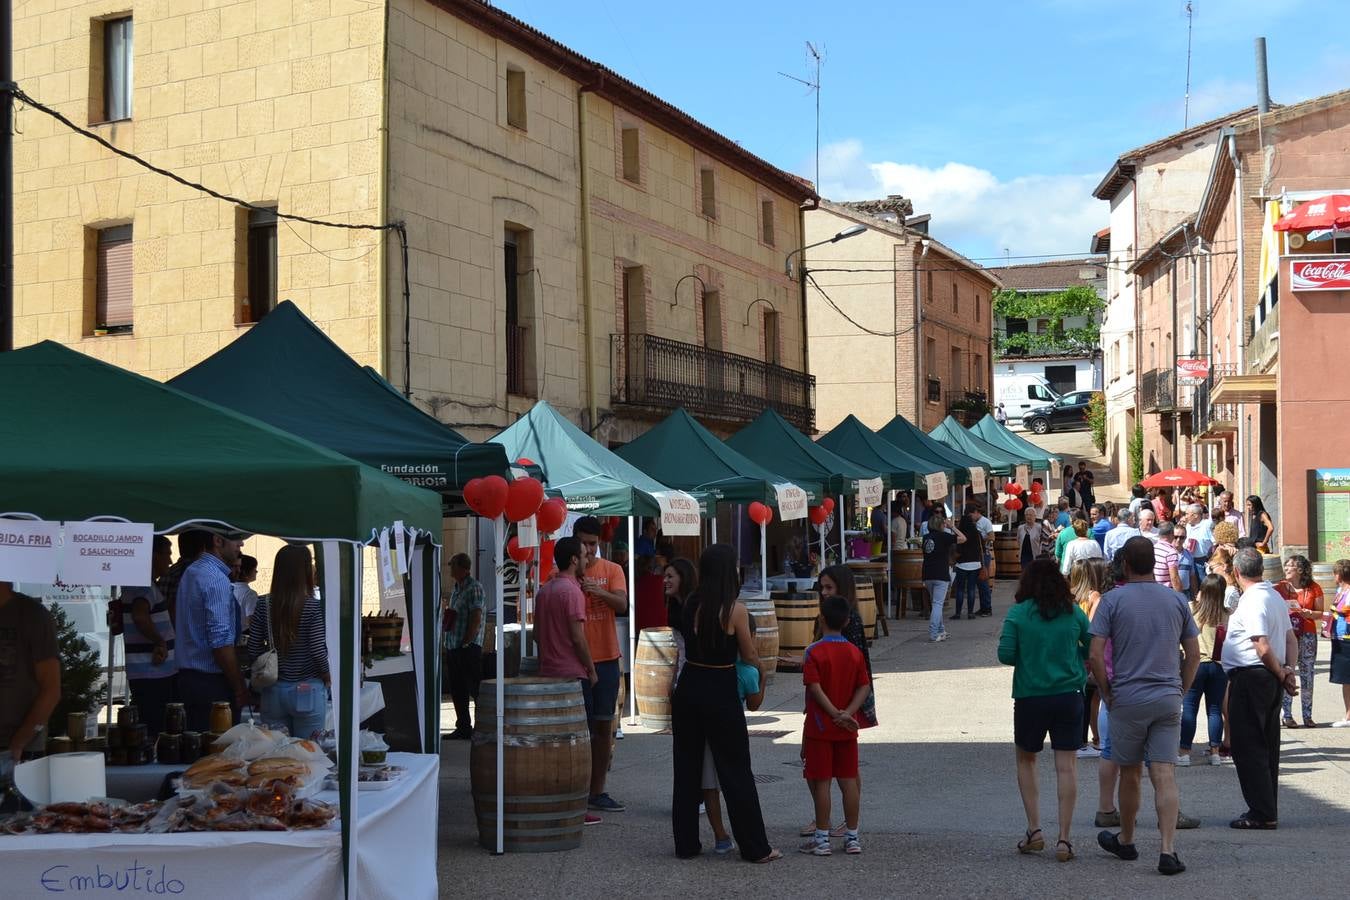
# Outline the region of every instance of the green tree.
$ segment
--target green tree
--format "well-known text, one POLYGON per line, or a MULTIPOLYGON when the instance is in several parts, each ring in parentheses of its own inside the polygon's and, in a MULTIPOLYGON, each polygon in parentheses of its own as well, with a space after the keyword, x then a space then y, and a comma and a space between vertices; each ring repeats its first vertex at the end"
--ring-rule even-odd
POLYGON ((1089 403, 1087 417, 1093 442, 1099 453, 1105 452, 1107 418, 1104 397, 1099 393, 1094 393, 1089 403))
POLYGON ((104 673, 98 653, 91 649, 59 604, 53 603, 48 607, 55 621, 61 671, 61 697, 48 724, 48 734, 52 736, 66 735, 67 713, 92 711, 104 695, 105 688, 101 683, 104 673))
POLYGON ((1074 352, 1088 352, 1100 344, 1100 327, 1097 318, 1106 305, 1093 288, 1085 285, 1078 285, 1053 293, 1026 293, 1008 290, 996 292, 992 298, 993 313, 1006 319, 1046 320, 1047 328, 1041 332, 995 333, 995 350, 1000 357, 1013 350, 1039 354, 1074 352), (1088 323, 1085 327, 1064 329, 1064 319, 1086 316, 1088 323))
POLYGON ((1129 437, 1127 447, 1131 486, 1140 482, 1144 476, 1144 439, 1142 426, 1137 424, 1133 432, 1129 437))

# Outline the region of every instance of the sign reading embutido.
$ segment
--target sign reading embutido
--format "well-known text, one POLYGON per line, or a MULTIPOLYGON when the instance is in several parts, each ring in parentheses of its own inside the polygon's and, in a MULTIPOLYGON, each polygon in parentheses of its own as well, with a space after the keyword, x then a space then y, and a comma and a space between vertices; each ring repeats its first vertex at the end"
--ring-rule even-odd
POLYGON ((1343 259, 1333 259, 1315 258, 1304 260, 1290 260, 1291 286, 1294 291, 1337 291, 1350 290, 1350 261, 1343 259))

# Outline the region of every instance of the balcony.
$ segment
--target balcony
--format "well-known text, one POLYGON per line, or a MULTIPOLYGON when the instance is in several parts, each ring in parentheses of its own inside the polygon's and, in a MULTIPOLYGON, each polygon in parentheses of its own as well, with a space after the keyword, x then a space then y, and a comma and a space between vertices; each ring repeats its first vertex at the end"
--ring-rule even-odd
POLYGON ((814 376, 751 358, 656 336, 613 334, 611 340, 612 403, 663 416, 681 405, 700 418, 731 424, 748 423, 766 408, 772 408, 805 434, 814 433, 814 376))
POLYGON ((984 391, 955 390, 947 390, 946 408, 947 414, 952 416, 965 427, 970 427, 981 419, 989 412, 988 397, 984 391))
POLYGON ((1221 441, 1236 434, 1238 428, 1239 408, 1235 403, 1214 402, 1214 387, 1219 380, 1236 374, 1236 366, 1232 364, 1220 364, 1211 367, 1207 380, 1195 387, 1193 413, 1194 418, 1193 431, 1195 441, 1221 441))
POLYGON ((1145 413, 1168 413, 1191 409, 1191 389, 1177 384, 1176 373, 1174 369, 1154 369, 1143 373, 1139 381, 1139 399, 1141 411, 1145 413))
POLYGON ((927 391, 926 398, 927 402, 935 404, 941 403, 942 398, 941 381, 938 377, 928 376, 926 380, 927 391))

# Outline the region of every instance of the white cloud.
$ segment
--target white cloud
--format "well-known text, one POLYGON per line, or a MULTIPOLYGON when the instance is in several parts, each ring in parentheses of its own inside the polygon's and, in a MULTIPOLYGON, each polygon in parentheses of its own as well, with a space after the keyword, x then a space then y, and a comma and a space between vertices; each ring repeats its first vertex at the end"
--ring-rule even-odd
POLYGON ((995 266, 1006 248, 1013 257, 1087 252, 1091 235, 1108 223, 1108 206, 1090 195, 1101 174, 1026 175, 1003 180, 987 170, 954 161, 935 167, 868 159, 861 141, 848 140, 821 148, 822 195, 835 200, 867 199, 900 193, 913 201, 916 214, 932 214, 931 231, 935 238, 972 258, 985 259, 995 266))

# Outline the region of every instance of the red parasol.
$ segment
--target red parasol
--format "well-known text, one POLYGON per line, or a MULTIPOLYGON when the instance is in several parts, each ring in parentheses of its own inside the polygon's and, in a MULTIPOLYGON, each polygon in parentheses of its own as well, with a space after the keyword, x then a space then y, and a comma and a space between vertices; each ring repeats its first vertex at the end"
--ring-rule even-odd
POLYGON ((1350 225, 1350 194, 1331 194, 1299 204, 1280 218, 1272 227, 1277 231, 1300 231, 1314 229, 1332 229, 1350 225))
POLYGON ((1182 468, 1176 468, 1157 473, 1146 478, 1140 482, 1141 486, 1147 488, 1175 488, 1193 486, 1217 486, 1221 483, 1202 473, 1193 470, 1182 468))

